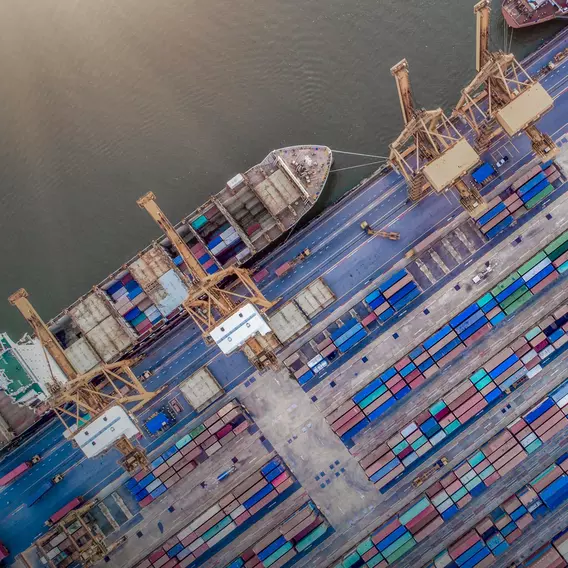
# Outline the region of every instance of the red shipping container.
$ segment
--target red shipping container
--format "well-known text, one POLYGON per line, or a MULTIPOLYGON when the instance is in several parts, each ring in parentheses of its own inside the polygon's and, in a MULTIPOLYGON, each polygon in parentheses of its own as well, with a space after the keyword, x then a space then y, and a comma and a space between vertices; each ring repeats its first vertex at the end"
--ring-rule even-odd
POLYGON ((139 502, 139 506, 144 507, 148 505, 152 502, 154 498, 150 495, 148 495, 139 502))
POLYGON ((392 521, 372 535, 371 540, 376 545, 393 532, 401 526, 401 525, 398 519, 393 519, 392 521))
POLYGON ((287 471, 284 471, 272 481, 272 486, 277 487, 283 483, 287 478, 288 480, 289 475, 287 471))
POLYGON ((341 427, 337 429, 336 433, 338 436, 342 436, 344 434, 365 418, 365 416, 361 411, 360 413, 341 427))
POLYGON ((264 280, 269 274, 269 271, 265 268, 258 272, 253 275, 253 279, 257 284, 264 280))
POLYGON ((335 421, 331 426, 334 431, 336 431, 358 415, 364 415, 359 407, 356 406, 352 408, 342 416, 335 421))
POLYGON ((250 236, 254 234, 256 232, 261 229, 261 227, 260 223, 256 223, 249 226, 246 231, 248 236, 250 236))
POLYGON ((377 319, 377 315, 375 313, 371 313, 362 320, 361 323, 363 326, 367 326, 371 323, 377 319))
POLYGON ((235 519, 234 520, 235 523, 238 527, 251 517, 251 514, 247 511, 245 511, 235 519))
POLYGON ((205 270, 209 269, 210 268, 216 264, 214 260, 214 259, 211 258, 208 260, 202 265, 205 270))
POLYGON ((152 328, 152 323, 147 319, 142 322, 136 326, 136 330, 140 336, 141 335, 144 334, 152 328))
POLYGON ((543 280, 537 284, 532 288, 531 287, 531 292, 535 295, 539 293, 542 290, 548 285, 554 281, 559 277, 559 273, 555 271, 548 276, 543 280))
POLYGON ((129 273, 122 278, 121 278, 120 282, 124 285, 134 280, 133 276, 129 273))
POLYGON ((217 439, 220 439, 227 435, 227 434, 233 430, 233 428, 231 424, 226 424, 226 425, 221 428, 221 429, 217 431, 215 435, 216 435, 217 439))
POLYGON ((148 559, 153 563, 160 558, 166 554, 166 553, 163 548, 159 548, 153 552, 148 556, 148 559))
POLYGON ((480 536, 474 530, 462 536, 456 543, 448 548, 448 552, 450 556, 454 560, 469 549, 477 542, 481 540, 480 536))
POLYGON ((424 375, 419 375, 416 379, 409 383, 410 388, 414 390, 415 389, 426 381, 426 377, 422 376, 424 375))
POLYGON ((410 358, 407 356, 397 362, 394 366, 397 371, 401 370, 405 367, 411 362, 410 358))

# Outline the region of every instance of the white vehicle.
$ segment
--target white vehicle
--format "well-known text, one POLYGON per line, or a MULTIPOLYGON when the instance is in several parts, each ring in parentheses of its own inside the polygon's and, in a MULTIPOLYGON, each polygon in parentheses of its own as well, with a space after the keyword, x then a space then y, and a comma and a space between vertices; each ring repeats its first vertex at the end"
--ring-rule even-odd
POLYGON ((477 284, 486 278, 491 271, 492 271, 492 267, 488 266, 485 270, 477 274, 472 278, 472 283, 477 284))
POLYGON ((498 169, 504 165, 509 159, 509 157, 508 156, 504 156, 503 158, 496 162, 495 167, 498 169))

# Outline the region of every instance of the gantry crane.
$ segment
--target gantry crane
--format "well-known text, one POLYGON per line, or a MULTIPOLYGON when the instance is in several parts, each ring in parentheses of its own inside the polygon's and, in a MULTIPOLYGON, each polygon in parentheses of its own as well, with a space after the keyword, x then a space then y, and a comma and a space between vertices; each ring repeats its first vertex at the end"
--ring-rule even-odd
POLYGON ((417 109, 414 104, 409 77, 408 64, 406 58, 390 69, 395 79, 397 86, 404 123, 404 128, 401 134, 390 146, 389 163, 404 176, 409 186, 409 198, 416 202, 432 187, 436 192, 441 192, 453 186, 457 189, 462 206, 471 213, 478 213, 485 207, 484 202, 477 189, 469 187, 461 177, 480 162, 479 156, 441 109, 431 110, 417 109))
MULTIPOLYGON (((188 296, 183 305, 188 313, 199 327, 204 337, 208 340, 212 331, 237 312, 241 306, 248 303, 256 307, 260 312, 264 312, 276 304, 278 300, 273 302, 266 299, 246 269, 232 266, 219 271, 212 275, 207 274, 199 262, 193 255, 189 247, 157 204, 155 195, 150 192, 137 200, 138 205, 147 212, 163 231, 184 261, 190 272, 188 296)), ((279 365, 274 349, 278 346, 278 341, 273 333, 262 335, 258 334, 247 339, 243 346, 243 350, 253 365, 261 371, 269 368, 276 369, 279 365)))
POLYGON ((477 23, 476 40, 476 76, 463 91, 454 113, 464 118, 476 133, 476 148, 480 153, 486 150, 494 136, 500 132, 499 126, 511 137, 522 131, 529 137, 534 152, 544 161, 550 159, 557 153, 558 149, 550 136, 541 132, 534 123, 553 106, 553 99, 538 81, 534 81, 513 55, 499 51, 490 51, 489 43, 490 35, 490 0, 482 0, 473 7, 477 23), (486 101, 482 101, 486 93, 486 101))
MULTIPOLYGON (((130 359, 110 364, 101 364, 85 374, 79 374, 68 359, 64 351, 45 323, 30 302, 26 290, 20 289, 9 297, 10 303, 15 306, 29 323, 45 352, 48 366, 51 370, 52 379, 48 386, 49 394, 47 402, 69 432, 76 433, 113 406, 127 407, 129 413, 133 413, 140 409, 154 398, 158 392, 148 391, 137 378, 131 367, 137 360, 130 359), (52 357, 65 376, 66 382, 61 382, 56 379, 48 355, 52 357)), ((143 450, 126 437, 120 437, 114 445, 124 456, 121 462, 127 470, 132 470, 139 466, 147 466, 147 460, 143 450)))

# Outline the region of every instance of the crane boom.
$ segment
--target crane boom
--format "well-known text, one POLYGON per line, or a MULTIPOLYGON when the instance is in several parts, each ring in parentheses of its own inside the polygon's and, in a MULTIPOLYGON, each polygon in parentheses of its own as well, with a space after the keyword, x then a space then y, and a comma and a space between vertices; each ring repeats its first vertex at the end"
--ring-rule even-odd
POLYGON ((487 63, 490 58, 489 42, 490 32, 489 28, 490 22, 490 10, 491 12, 490 0, 482 0, 474 6, 474 12, 476 15, 476 71, 479 72, 483 66, 487 63))
POLYGON ((207 278, 208 274, 191 252, 186 242, 182 239, 166 216, 156 202, 156 198, 153 192, 149 192, 137 200, 137 204, 143 209, 145 209, 164 232, 180 255, 191 273, 194 280, 198 282, 207 278))
POLYGON ((406 125, 410 122, 415 115, 415 109, 409 77, 408 64, 407 60, 405 58, 391 68, 391 73, 395 79, 399 97, 404 123, 406 125))
POLYGON ((9 297, 9 302, 17 308, 29 323, 36 334, 39 340, 61 369, 69 381, 74 380, 78 374, 68 359, 64 351, 45 323, 43 321, 28 299, 28 294, 26 290, 22 288, 9 297))

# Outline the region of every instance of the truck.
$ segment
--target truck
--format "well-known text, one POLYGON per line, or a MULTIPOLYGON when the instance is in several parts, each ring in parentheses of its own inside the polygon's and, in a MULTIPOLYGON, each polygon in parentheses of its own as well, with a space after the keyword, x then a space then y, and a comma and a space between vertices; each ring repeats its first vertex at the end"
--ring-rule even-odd
POLYGON ((34 490, 28 495, 25 501, 26 506, 30 507, 38 501, 56 484, 63 480, 63 474, 58 474, 51 479, 47 480, 42 483, 34 490))
POLYGON ((443 467, 448 464, 448 460, 446 457, 442 457, 442 458, 436 461, 432 466, 428 468, 419 476, 414 479, 413 482, 414 487, 418 487, 435 472, 443 467))
POLYGON ((388 231, 376 230, 371 227, 367 221, 363 221, 360 225, 361 229, 371 236, 377 236, 391 240, 399 240, 401 235, 397 232, 388 231))
POLYGON ((20 464, 12 470, 0 478, 0 486, 3 487, 7 486, 36 464, 41 460, 40 455, 34 455, 31 459, 20 464))
POLYGON ((304 250, 291 260, 286 262, 279 267, 275 270, 275 274, 279 277, 283 276, 288 272, 295 266, 304 260, 311 255, 311 250, 308 248, 304 249, 304 250))
POLYGON ((65 517, 67 514, 81 505, 84 499, 80 496, 76 497, 49 517, 45 523, 49 528, 55 524, 65 517))

